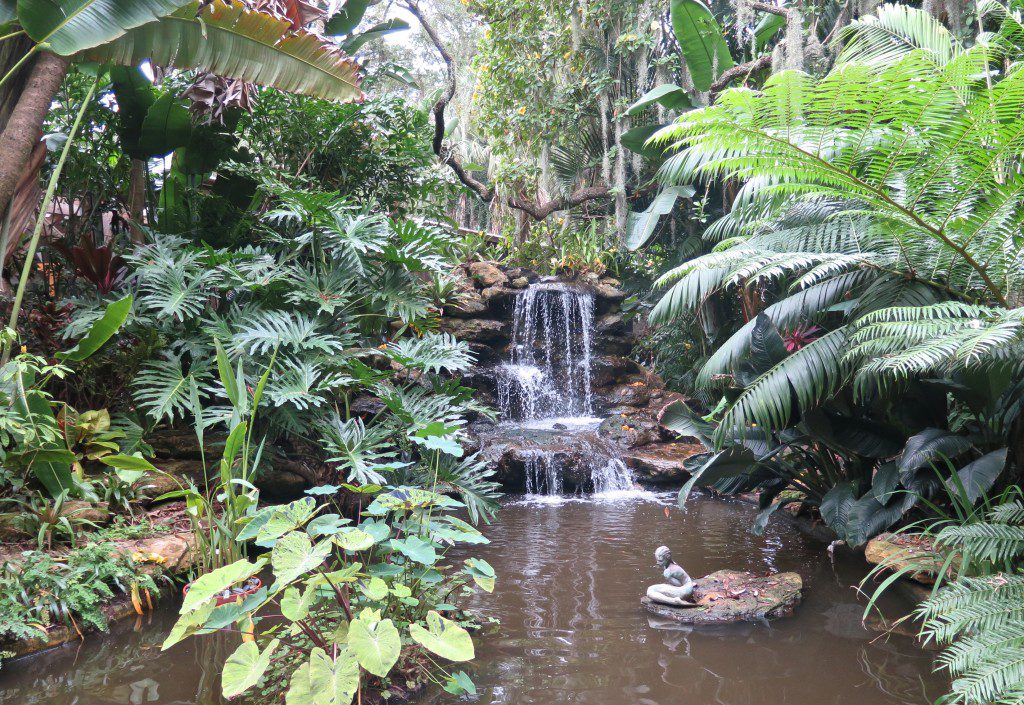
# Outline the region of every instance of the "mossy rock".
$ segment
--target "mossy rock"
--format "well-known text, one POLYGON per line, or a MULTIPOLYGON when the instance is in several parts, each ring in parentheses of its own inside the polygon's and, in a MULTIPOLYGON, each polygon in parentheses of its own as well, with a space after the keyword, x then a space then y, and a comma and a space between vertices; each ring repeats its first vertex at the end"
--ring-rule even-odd
POLYGON ((751 573, 728 570, 721 570, 696 580, 694 594, 695 607, 680 608, 656 603, 644 596, 640 601, 645 610, 655 615, 685 624, 719 624, 746 621, 756 621, 791 615, 801 599, 802 579, 797 573, 779 573, 767 576, 758 576, 751 573))

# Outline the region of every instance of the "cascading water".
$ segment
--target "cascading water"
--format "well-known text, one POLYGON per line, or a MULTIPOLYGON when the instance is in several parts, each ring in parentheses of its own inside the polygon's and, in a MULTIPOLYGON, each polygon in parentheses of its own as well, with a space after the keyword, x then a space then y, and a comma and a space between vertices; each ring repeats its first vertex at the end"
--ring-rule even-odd
MULTIPOLYGON (((540 432, 559 431, 558 443, 564 457, 564 445, 570 442, 577 450, 576 456, 584 458, 595 494, 603 494, 633 489, 635 484, 632 472, 594 432, 601 419, 596 418, 592 390, 593 331, 595 307, 593 294, 585 289, 564 283, 548 282, 532 285, 517 297, 514 309, 512 341, 507 362, 495 368, 498 402, 503 418, 513 425, 540 432)), ((560 496, 564 494, 567 468, 551 448, 540 443, 523 451, 526 492, 532 495, 560 496)))
POLYGON ((512 345, 510 349, 510 362, 497 368, 499 405, 505 418, 528 420, 563 417, 589 417, 594 413, 591 385, 591 370, 594 311, 594 298, 591 293, 560 283, 541 283, 530 287, 517 297, 514 310, 512 345))

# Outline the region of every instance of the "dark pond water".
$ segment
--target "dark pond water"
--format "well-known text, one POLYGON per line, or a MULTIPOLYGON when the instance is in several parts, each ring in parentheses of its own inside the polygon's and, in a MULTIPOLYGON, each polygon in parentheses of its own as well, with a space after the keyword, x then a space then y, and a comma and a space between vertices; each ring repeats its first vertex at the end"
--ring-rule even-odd
MULTIPOLYGON (((744 504, 707 500, 693 501, 685 513, 675 508, 670 495, 629 498, 572 500, 523 500, 510 502, 487 532, 493 543, 475 550, 499 571, 496 593, 480 598, 479 609, 501 620, 500 630, 478 640, 478 659, 470 669, 480 693, 461 702, 512 705, 575 703, 594 705, 926 705, 942 694, 946 680, 932 671, 933 652, 921 651, 909 637, 884 637, 861 626, 862 607, 852 588, 865 572, 862 562, 851 557, 831 564, 821 544, 808 540, 784 523, 774 522, 762 538, 747 532, 754 508, 744 504), (701 575, 721 569, 798 571, 805 579, 805 598, 794 617, 769 623, 689 630, 662 623, 638 609, 645 587, 659 577, 651 555, 661 542, 672 546, 676 558, 691 574, 701 575)), ((0 702, 21 705, 212 705, 218 702, 216 669, 234 645, 216 637, 190 642, 163 654, 158 647, 174 616, 164 613, 147 625, 119 624, 112 635, 5 665, 0 674, 0 702)), ((421 700, 432 705, 460 701, 447 693, 431 693, 421 700)), ((894 597, 885 607, 893 614, 908 608, 894 597)))

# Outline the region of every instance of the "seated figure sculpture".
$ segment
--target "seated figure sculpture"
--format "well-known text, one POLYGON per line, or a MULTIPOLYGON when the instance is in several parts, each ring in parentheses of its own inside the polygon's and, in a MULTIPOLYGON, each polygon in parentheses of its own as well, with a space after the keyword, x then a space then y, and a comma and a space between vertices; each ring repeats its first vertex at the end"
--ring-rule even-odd
POLYGON ((653 585, 647 588, 647 597, 654 602, 666 605, 680 607, 695 607, 692 597, 694 589, 694 582, 682 567, 673 561, 670 549, 665 546, 661 546, 655 550, 655 558, 658 566, 664 568, 663 574, 667 582, 663 584, 653 585))

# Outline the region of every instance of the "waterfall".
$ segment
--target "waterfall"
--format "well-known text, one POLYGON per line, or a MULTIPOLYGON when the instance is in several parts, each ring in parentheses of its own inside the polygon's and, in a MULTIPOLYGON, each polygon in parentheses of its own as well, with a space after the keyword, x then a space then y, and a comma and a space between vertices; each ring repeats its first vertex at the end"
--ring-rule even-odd
POLYGON ((592 466, 591 477, 594 487, 594 493, 598 495, 635 489, 634 473, 619 458, 609 458, 603 466, 596 463, 592 466))
POLYGON ((531 286, 517 297, 514 310, 512 344, 510 350, 510 361, 497 369, 498 400, 504 418, 533 419, 592 416, 593 412, 591 381, 591 367, 594 314, 594 298, 591 293, 560 283, 539 283, 531 286))
POLYGON ((518 295, 514 305, 512 338, 506 361, 494 368, 498 405, 505 422, 528 440, 520 449, 526 494, 533 496, 557 497, 591 488, 596 496, 636 489, 633 473, 616 455, 618 449, 598 436, 592 389, 592 369, 595 308, 594 295, 586 288, 558 282, 541 282, 530 286, 518 295))
POLYGON ((563 494, 564 486, 562 468, 553 454, 538 450, 529 452, 526 458, 525 466, 526 472, 526 493, 532 495, 541 495, 558 496, 563 494))

